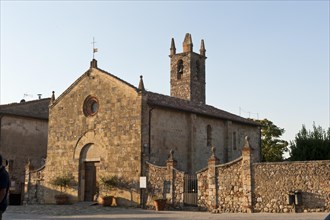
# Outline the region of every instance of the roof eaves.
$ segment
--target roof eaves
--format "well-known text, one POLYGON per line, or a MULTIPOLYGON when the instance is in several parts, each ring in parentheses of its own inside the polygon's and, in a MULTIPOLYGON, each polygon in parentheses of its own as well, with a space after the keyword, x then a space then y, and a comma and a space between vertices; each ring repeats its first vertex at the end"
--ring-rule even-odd
POLYGON ((188 112, 194 113, 207 116, 210 117, 223 119, 250 125, 256 126, 260 126, 259 124, 253 121, 241 117, 214 107, 212 106, 206 105, 202 105, 189 103, 189 101, 180 99, 178 98, 167 96, 155 93, 149 92, 147 92, 153 96, 158 96, 162 98, 168 100, 163 100, 158 102, 154 100, 148 98, 147 104, 155 106, 160 106, 166 108, 181 110, 188 112), (220 111, 225 114, 226 114, 231 117, 229 117, 225 116, 218 113, 208 111, 207 109, 202 109, 205 108, 214 108, 212 109, 216 111, 220 111), (179 106, 174 103, 174 101, 179 102, 183 102, 185 106, 179 106), (198 110, 193 108, 199 108, 198 110), (169 104, 172 103, 174 104, 169 104))
POLYGON ((0 116, 14 116, 28 118, 43 120, 47 120, 48 122, 49 118, 48 117, 38 116, 26 114, 13 113, 7 112, 0 112, 0 116))
POLYGON ((134 89, 137 91, 139 90, 138 88, 124 80, 106 71, 99 68, 95 68, 97 69, 101 72, 105 73, 105 74, 109 75, 114 78, 125 84, 134 89))
POLYGON ((112 74, 99 68, 90 67, 92 68, 89 69, 76 80, 57 98, 56 98, 54 102, 50 107, 51 108, 57 104, 60 100, 74 88, 74 86, 78 84, 84 77, 90 73, 92 69, 96 69, 101 72, 116 79, 132 88, 137 91, 138 91, 138 88, 127 82, 112 74))

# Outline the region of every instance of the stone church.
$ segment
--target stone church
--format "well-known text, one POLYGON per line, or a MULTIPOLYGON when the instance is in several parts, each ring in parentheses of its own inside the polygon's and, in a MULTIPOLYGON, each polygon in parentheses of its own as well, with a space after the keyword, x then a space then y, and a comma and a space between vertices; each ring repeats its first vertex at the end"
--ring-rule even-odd
POLYGON ((204 41, 201 40, 199 53, 194 52, 192 39, 190 34, 186 34, 183 44, 183 52, 177 53, 173 38, 171 42, 170 55, 171 65, 170 76, 171 96, 164 95, 145 90, 142 75, 137 87, 99 68, 96 59, 91 60, 89 69, 84 73, 56 99, 52 96, 49 109, 48 143, 46 164, 42 174, 44 178, 41 183, 43 192, 39 202, 44 203, 53 203, 57 189, 49 182, 56 177, 65 174, 73 175, 74 180, 69 191, 72 202, 79 201, 92 201, 99 192, 100 178, 108 175, 116 176, 130 183, 130 189, 118 191, 117 196, 134 205, 141 205, 141 191, 139 187, 139 180, 141 176, 145 176, 146 162, 150 162, 161 166, 165 165, 170 151, 174 151, 178 169, 192 175, 207 165, 207 160, 211 153, 212 145, 216 150, 216 156, 224 163, 240 157, 244 139, 248 135, 253 149, 253 161, 260 161, 261 134, 259 125, 252 121, 219 109, 205 103, 205 69, 206 53, 204 41))

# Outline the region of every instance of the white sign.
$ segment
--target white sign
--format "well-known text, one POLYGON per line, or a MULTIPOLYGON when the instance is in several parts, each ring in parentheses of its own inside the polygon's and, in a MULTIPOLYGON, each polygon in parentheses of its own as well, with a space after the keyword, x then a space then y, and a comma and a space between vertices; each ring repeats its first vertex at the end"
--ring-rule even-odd
POLYGON ((141 176, 140 179, 140 188, 146 188, 147 184, 147 181, 145 176, 141 176))

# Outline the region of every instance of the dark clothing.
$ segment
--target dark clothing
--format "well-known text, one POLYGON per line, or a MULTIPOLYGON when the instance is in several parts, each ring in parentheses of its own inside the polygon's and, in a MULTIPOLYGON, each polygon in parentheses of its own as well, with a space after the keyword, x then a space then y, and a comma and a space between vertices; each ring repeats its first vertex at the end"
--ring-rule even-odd
POLYGON ((3 200, 1 201, 0 202, 0 212, 4 212, 6 209, 8 205, 8 201, 7 197, 10 185, 10 181, 8 172, 6 171, 4 167, 1 167, 0 170, 0 189, 6 189, 6 194, 3 200))

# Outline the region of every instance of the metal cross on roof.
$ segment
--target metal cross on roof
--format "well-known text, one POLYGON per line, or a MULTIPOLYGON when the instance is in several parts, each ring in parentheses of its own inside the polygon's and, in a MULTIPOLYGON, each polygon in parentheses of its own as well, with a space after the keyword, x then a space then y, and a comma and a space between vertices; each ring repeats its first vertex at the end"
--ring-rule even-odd
POLYGON ((93 42, 91 43, 93 46, 93 60, 95 56, 95 53, 99 51, 97 50, 99 49, 95 48, 95 46, 96 43, 93 36, 93 42))

